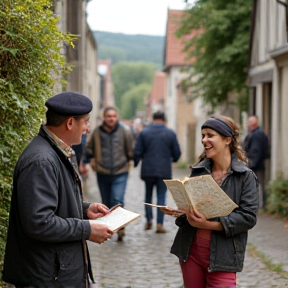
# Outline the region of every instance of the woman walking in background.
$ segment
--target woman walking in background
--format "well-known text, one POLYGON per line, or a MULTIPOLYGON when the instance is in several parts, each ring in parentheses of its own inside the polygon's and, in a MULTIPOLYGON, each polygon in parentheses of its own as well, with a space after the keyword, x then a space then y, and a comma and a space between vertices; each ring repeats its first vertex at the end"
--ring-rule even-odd
POLYGON ((256 224, 258 204, 258 182, 256 176, 247 166, 247 159, 239 144, 239 131, 233 120, 227 117, 222 116, 210 118, 202 125, 202 143, 204 147, 204 151, 200 157, 199 162, 192 168, 191 177, 210 174, 226 193, 238 206, 238 207, 227 216, 207 219, 195 209, 181 216, 176 219, 176 224, 179 228, 172 247, 171 252, 179 258, 185 288, 200 288, 204 287, 223 288, 230 288, 236 286, 236 272, 240 272, 243 267, 248 231, 256 224))

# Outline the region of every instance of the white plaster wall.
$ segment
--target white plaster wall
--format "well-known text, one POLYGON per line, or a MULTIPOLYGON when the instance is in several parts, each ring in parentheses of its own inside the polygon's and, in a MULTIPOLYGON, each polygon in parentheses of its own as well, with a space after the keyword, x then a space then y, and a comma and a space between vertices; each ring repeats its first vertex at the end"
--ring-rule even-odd
POLYGON ((58 26, 61 31, 65 33, 67 32, 67 28, 66 26, 67 20, 66 16, 67 12, 67 4, 66 0, 63 0, 59 1, 54 1, 55 5, 54 3, 55 14, 59 15, 60 17, 60 19, 58 23, 58 26))
POLYGON ((87 76, 85 80, 86 81, 85 85, 87 93, 84 95, 87 95, 91 100, 93 104, 93 109, 90 116, 90 127, 92 131, 97 125, 97 120, 96 120, 100 113, 99 111, 100 103, 100 76, 98 75, 97 68, 97 52, 94 38, 91 37, 92 36, 92 32, 91 31, 87 33, 90 37, 85 37, 87 38, 86 49, 86 74, 87 76))
MULTIPOLYGON (((179 125, 179 123, 177 123, 177 127, 176 131, 174 130, 176 132, 178 141, 180 146, 181 152, 181 161, 186 162, 188 161, 187 141, 187 135, 188 133, 187 124, 185 125, 179 125)), ((191 119, 192 116, 188 115, 186 117, 191 119)))
POLYGON ((262 123, 263 119, 263 114, 262 116, 263 110, 263 85, 262 83, 258 83, 256 89, 256 115, 258 118, 260 123, 262 123))
MULTIPOLYGON (((270 34, 269 41, 270 42, 269 45, 268 50, 270 51, 275 49, 276 47, 276 7, 277 3, 278 2, 269 0, 269 4, 268 8, 266 12, 267 15, 270 19, 269 36, 270 34)), ((261 3, 261 1, 258 2, 261 3)), ((265 30, 264 33, 266 32, 265 30)))
POLYGON ((187 73, 180 72, 183 67, 178 66, 174 66, 170 68, 170 69, 167 73, 167 77, 166 102, 166 106, 165 110, 167 117, 167 126, 175 131, 176 131, 177 125, 176 121, 177 122, 176 118, 177 114, 177 85, 179 84, 181 80, 188 77, 187 73))
POLYGON ((280 47, 286 43, 287 43, 286 24, 286 17, 285 15, 286 11, 285 11, 286 9, 284 5, 278 4, 277 7, 277 15, 276 20, 277 25, 275 33, 276 33, 276 47, 280 47))
MULTIPOLYGON (((274 50, 282 46, 287 42, 285 10, 285 6, 280 4, 276 1, 266 0, 258 1, 256 24, 254 35, 254 46, 257 46, 257 52, 253 46, 253 57, 259 59, 256 62, 263 63, 269 61, 270 59, 269 53, 274 50)), ((253 60, 252 63, 255 63, 253 60)))
POLYGON ((249 75, 252 76, 253 76, 266 71, 273 70, 274 67, 273 60, 269 60, 271 61, 268 61, 264 63, 260 63, 256 66, 250 69, 249 71, 249 75))
POLYGON ((279 163, 281 163, 281 159, 280 157, 279 150, 281 146, 280 140, 279 129, 281 123, 280 120, 280 107, 279 103, 280 99, 279 92, 279 72, 276 64, 274 60, 273 62, 274 66, 273 72, 272 95, 272 121, 271 126, 272 124, 271 135, 271 165, 270 169, 271 175, 271 179, 275 179, 277 175, 277 173, 281 167, 279 167, 279 163))
POLYGON ((167 89, 166 106, 165 113, 166 111, 167 121, 167 126, 175 131, 176 129, 176 113, 177 103, 176 99, 177 95, 176 84, 177 75, 179 74, 178 69, 179 68, 173 67, 172 67, 167 75, 167 89))
MULTIPOLYGON (((281 47, 287 43, 285 7, 276 1, 266 0, 258 0, 258 10, 256 14, 256 25, 254 33, 252 56, 251 65, 253 66, 249 71, 249 75, 252 76, 271 70, 273 71, 272 90, 272 99, 271 140, 271 151, 270 172, 272 180, 276 178, 280 170, 288 175, 288 155, 287 151, 288 139, 288 115, 287 111, 288 107, 288 99, 287 95, 288 89, 288 70, 287 66, 283 66, 282 59, 278 65, 284 68, 280 69, 274 59, 271 59, 269 53, 274 50, 281 47)), ((259 83, 256 88, 256 113, 261 123, 263 119, 263 83, 259 83)), ((288 1, 282 1, 285 3, 288 1)))
POLYGON ((279 159, 281 162, 281 169, 285 176, 286 177, 288 177, 288 155, 287 151, 288 143, 288 115, 287 111, 288 107, 288 99, 287 95, 288 87, 288 66, 284 66, 280 71, 281 71, 281 80, 280 84, 281 98, 281 128, 280 135, 281 139, 279 144, 281 145, 279 153, 279 159))
POLYGON ((259 14, 259 20, 258 18, 259 27, 258 25, 259 31, 259 62, 265 62, 266 60, 266 48, 267 50, 266 41, 266 35, 267 37, 266 28, 266 24, 265 26, 266 21, 267 9, 267 5, 266 1, 261 1, 261 5, 257 7, 260 9, 259 14))
MULTIPOLYGON (((281 4, 276 1, 266 0, 265 2, 259 1, 261 8, 266 15, 266 22, 261 22, 265 28, 261 33, 263 36, 261 37, 266 37, 263 35, 268 35, 269 39, 267 50, 268 53, 273 50, 280 47, 286 43, 287 43, 286 26, 286 15, 285 17, 286 10, 285 6, 281 4), (269 24, 268 26, 267 28, 267 24, 269 24)), ((284 3, 287 1, 281 1, 284 3)))
POLYGON ((196 119, 197 124, 196 125, 195 146, 195 156, 197 160, 198 158, 203 151, 202 138, 201 127, 205 121, 209 118, 207 115, 207 110, 208 110, 207 106, 205 107, 202 99, 201 98, 197 98, 194 103, 194 114, 196 119))
POLYGON ((86 45, 88 44, 89 40, 87 37, 86 30, 87 25, 86 12, 86 1, 82 1, 81 5, 81 9, 79 12, 81 17, 79 17, 80 24, 81 38, 81 52, 80 50, 81 56, 81 60, 83 61, 79 61, 80 70, 81 72, 79 76, 79 77, 83 78, 81 79, 82 87, 82 92, 84 95, 88 95, 88 88, 86 78, 87 80, 87 71, 86 67, 87 65, 86 60, 87 54, 86 45))

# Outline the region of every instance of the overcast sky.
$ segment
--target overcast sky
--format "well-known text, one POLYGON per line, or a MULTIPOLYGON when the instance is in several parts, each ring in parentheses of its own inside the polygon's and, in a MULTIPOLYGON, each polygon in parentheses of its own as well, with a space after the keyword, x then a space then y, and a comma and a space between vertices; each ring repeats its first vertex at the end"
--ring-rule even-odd
MULTIPOLYGON (((176 9, 183 10, 186 6, 185 0, 109 0, 93 0, 88 3, 87 9, 88 17, 88 22, 92 30, 96 30, 110 32, 129 34, 134 34, 153 35, 164 36, 165 34, 167 14, 168 7, 171 9, 176 9)), ((192 0, 189 1, 191 4, 192 0)))

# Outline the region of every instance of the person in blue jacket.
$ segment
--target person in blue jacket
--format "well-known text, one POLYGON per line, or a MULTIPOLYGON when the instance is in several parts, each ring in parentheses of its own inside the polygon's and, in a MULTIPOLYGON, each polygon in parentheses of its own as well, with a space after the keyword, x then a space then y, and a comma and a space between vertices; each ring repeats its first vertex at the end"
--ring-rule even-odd
MULTIPOLYGON (((165 113, 161 111, 158 111, 153 114, 153 122, 144 128, 137 137, 135 146, 133 151, 135 168, 142 159, 141 172, 141 178, 145 183, 145 203, 152 203, 153 187, 156 186, 157 190, 157 205, 165 205, 166 199, 166 193, 167 189, 163 179, 171 179, 172 175, 172 162, 177 162, 181 155, 181 153, 177 137, 174 131, 166 127, 166 122, 165 113)), ((159 208, 157 211, 157 233, 167 233, 166 229, 163 228, 164 214, 159 208)), ((152 223, 153 216, 151 207, 146 205, 145 207, 145 211, 147 222, 145 226, 145 230, 149 230, 152 229, 152 223)))

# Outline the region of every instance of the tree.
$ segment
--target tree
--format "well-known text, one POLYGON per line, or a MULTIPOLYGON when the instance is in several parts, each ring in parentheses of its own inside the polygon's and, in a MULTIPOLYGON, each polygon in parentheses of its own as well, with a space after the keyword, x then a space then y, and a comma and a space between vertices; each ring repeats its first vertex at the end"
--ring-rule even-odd
POLYGON ((8 214, 10 201, 13 169, 20 154, 25 146, 38 131, 41 121, 44 117, 44 103, 53 93, 53 87, 56 81, 62 77, 66 70, 65 58, 63 54, 63 41, 71 44, 72 39, 71 35, 65 35, 59 31, 58 26, 59 19, 52 11, 52 0, 0 0, 0 88, 1 92, 0 103, 0 191, 2 200, 0 205, 0 267, 2 262, 8 223, 8 214))
POLYGON ((121 102, 124 94, 131 89, 136 86, 143 83, 152 84, 154 75, 155 67, 153 64, 141 62, 122 62, 113 66, 111 73, 113 81, 114 87, 115 103, 119 110, 122 117, 122 110, 123 106, 121 102))
POLYGON ((140 62, 138 61, 154 63, 157 67, 161 68, 163 50, 164 46, 164 36, 138 35, 128 35, 120 33, 116 33, 100 31, 93 31, 94 35, 97 40, 98 45, 99 49, 98 54, 100 59, 111 59, 113 64, 126 61, 127 62, 140 62))
POLYGON ((151 85, 146 83, 144 83, 134 87, 126 93, 123 95, 122 102, 122 114, 121 114, 124 119, 131 119, 135 116, 137 111, 143 111, 145 108, 145 99, 148 94, 151 90, 151 85))
POLYGON ((242 109, 247 108, 248 90, 245 84, 247 74, 249 51, 249 45, 250 17, 252 6, 252 2, 239 0, 232 1, 222 0, 198 0, 194 6, 185 12, 181 26, 177 33, 179 37, 189 35, 192 29, 200 32, 190 40, 186 40, 185 46, 185 50, 191 58, 196 59, 190 76, 197 75, 195 84, 191 82, 191 77, 183 83, 186 88, 193 86, 194 95, 203 97, 204 101, 210 104, 214 107, 226 101, 228 92, 235 92, 239 95, 238 104, 242 109))

